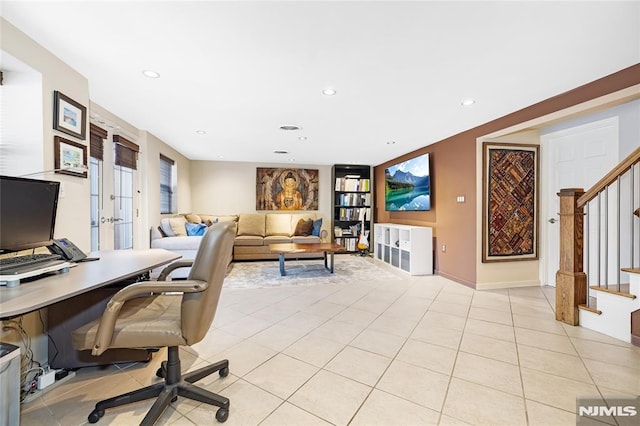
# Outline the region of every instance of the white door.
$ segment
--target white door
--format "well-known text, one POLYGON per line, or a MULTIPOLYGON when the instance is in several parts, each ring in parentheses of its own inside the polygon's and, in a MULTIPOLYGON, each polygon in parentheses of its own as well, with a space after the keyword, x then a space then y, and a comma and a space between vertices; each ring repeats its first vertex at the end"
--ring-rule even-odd
POLYGON ((544 135, 541 138, 541 149, 546 167, 543 197, 543 210, 541 230, 544 236, 544 249, 541 275, 543 283, 547 285, 555 286, 555 276, 559 266, 559 198, 557 194, 562 188, 582 188, 586 191, 591 187, 618 163, 618 152, 619 148, 618 135, 618 118, 614 117, 544 135))
POLYGON ((115 165, 114 144, 110 133, 108 138, 104 140, 103 162, 91 157, 90 162, 91 190, 91 243, 92 251, 117 249, 133 249, 133 235, 136 222, 134 212, 134 206, 137 202, 137 196, 140 191, 136 190, 138 183, 136 170, 115 165))

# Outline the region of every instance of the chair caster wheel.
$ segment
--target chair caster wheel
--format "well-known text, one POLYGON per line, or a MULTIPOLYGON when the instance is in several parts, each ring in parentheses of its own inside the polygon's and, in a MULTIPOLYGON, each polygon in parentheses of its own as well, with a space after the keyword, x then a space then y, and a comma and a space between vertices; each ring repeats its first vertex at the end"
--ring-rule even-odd
POLYGON ((158 370, 156 372, 156 376, 159 378, 165 378, 165 376, 162 368, 158 368, 158 370))
POLYGON ((100 418, 104 416, 105 412, 104 410, 97 410, 95 409, 89 414, 88 419, 89 423, 94 423, 98 422, 100 418))
POLYGON ((229 412, 228 409, 222 408, 220 408, 216 413, 216 418, 218 422, 223 423, 228 419, 229 412))
POLYGON ((229 372, 229 368, 227 367, 220 369, 219 372, 220 377, 224 377, 228 376, 229 372))

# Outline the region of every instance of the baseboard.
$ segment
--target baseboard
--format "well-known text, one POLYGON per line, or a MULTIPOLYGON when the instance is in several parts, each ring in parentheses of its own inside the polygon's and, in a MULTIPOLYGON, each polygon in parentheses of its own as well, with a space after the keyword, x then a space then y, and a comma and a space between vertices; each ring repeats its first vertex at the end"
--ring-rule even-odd
POLYGON ((448 273, 437 270, 435 272, 434 270, 434 275, 438 275, 458 283, 464 285, 473 289, 476 289, 476 283, 462 278, 448 273))
POLYGON ((478 290, 488 290, 503 289, 525 287, 530 287, 534 286, 538 287, 542 286, 539 280, 523 280, 525 281, 505 282, 497 282, 477 283, 475 288, 478 290))

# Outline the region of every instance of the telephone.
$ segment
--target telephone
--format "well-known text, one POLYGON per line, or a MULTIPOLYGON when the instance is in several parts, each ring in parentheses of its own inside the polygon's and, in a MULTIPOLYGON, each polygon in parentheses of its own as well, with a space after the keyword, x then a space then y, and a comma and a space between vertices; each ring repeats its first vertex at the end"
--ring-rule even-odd
POLYGON ((65 259, 72 262, 77 262, 82 261, 87 258, 86 254, 83 252, 74 244, 69 240, 65 238, 59 239, 53 239, 53 244, 48 246, 48 248, 51 253, 61 255, 65 259))

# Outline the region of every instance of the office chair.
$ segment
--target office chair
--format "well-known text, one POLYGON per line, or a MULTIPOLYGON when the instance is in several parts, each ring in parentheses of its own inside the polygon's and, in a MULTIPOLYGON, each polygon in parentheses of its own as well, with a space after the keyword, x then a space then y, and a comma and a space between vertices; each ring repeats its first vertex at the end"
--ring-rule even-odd
POLYGON ((227 268, 229 255, 233 245, 234 235, 227 223, 213 224, 204 235, 194 260, 174 262, 163 271, 158 281, 145 281, 132 284, 118 291, 108 303, 101 318, 95 320, 75 330, 72 334, 73 347, 78 350, 91 350, 95 357, 112 348, 168 348, 168 357, 156 374, 164 379, 162 382, 98 402, 88 417, 89 423, 95 423, 105 414, 105 409, 152 398, 157 399, 142 421, 142 425, 153 425, 169 404, 180 396, 220 407, 216 413, 216 418, 220 423, 226 421, 229 413, 229 399, 193 385, 197 381, 215 372, 224 377, 229 374, 228 360, 224 360, 181 376, 179 345, 192 345, 202 340, 210 328, 215 314, 227 268), (171 271, 183 266, 193 266, 186 281, 163 281, 171 271))

